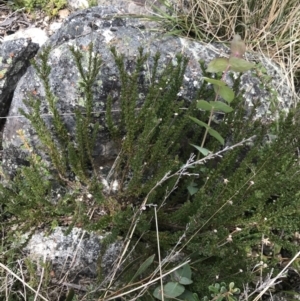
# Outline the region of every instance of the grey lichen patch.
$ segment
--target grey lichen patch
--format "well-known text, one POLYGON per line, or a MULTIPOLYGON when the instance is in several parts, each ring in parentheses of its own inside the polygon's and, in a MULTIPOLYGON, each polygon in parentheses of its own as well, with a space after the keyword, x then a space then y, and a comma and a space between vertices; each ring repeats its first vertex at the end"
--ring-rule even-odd
MULTIPOLYGON (((101 242, 103 236, 92 233, 88 233, 78 228, 73 228, 69 235, 65 235, 66 228, 58 227, 49 235, 44 232, 34 234, 29 241, 24 250, 33 261, 39 262, 41 258, 45 258, 55 266, 55 272, 58 274, 65 274, 68 272, 71 277, 77 275, 95 277, 97 274, 97 262, 98 256, 101 250, 101 242)), ((107 256, 115 256, 109 253, 107 256)), ((106 266, 108 263, 102 263, 106 266)))

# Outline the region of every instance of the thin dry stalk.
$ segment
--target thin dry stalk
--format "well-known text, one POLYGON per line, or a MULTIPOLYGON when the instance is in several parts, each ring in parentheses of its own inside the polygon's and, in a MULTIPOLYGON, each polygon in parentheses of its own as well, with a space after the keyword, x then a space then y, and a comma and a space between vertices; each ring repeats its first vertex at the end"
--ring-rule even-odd
POLYGON ((34 301, 36 301, 39 295, 39 294, 41 287, 44 276, 45 269, 44 267, 46 263, 46 255, 45 253, 43 260, 43 264, 44 264, 42 268, 40 279, 39 285, 38 286, 37 291, 34 298, 34 301))
POLYGON ((22 281, 24 289, 23 292, 24 290, 24 299, 27 300, 26 291, 26 286, 24 285, 25 281, 24 275, 22 267, 23 261, 19 260, 17 261, 19 266, 20 272, 20 273, 22 277, 23 283, 22 281))
POLYGON ((270 279, 266 284, 265 282, 265 287, 253 301, 257 301, 271 288, 269 287, 273 287, 278 279, 282 277, 287 271, 288 267, 300 256, 300 250, 291 260, 277 276, 272 279, 270 279))
POLYGON ((150 285, 159 281, 160 281, 161 277, 163 277, 163 278, 170 274, 179 269, 190 262, 190 260, 187 260, 185 261, 176 267, 160 276, 153 279, 145 284, 144 284, 126 292, 122 293, 118 295, 114 295, 114 296, 102 299, 102 298, 97 300, 100 301, 107 301, 114 300, 121 297, 125 296, 139 290, 144 289, 142 288, 147 287, 150 285))
POLYGON ((157 241, 158 257, 159 263, 160 279, 160 283, 162 295, 162 301, 164 301, 163 280, 162 274, 163 276, 162 269, 161 259, 160 246, 159 233, 158 228, 158 224, 157 213, 156 206, 154 206, 154 213, 155 219, 156 231, 157 241))
POLYGON ((50 301, 47 299, 29 285, 17 275, 7 267, 1 263, 0 262, 0 267, 2 268, 18 280, 25 286, 35 293, 36 294, 45 301, 50 301))

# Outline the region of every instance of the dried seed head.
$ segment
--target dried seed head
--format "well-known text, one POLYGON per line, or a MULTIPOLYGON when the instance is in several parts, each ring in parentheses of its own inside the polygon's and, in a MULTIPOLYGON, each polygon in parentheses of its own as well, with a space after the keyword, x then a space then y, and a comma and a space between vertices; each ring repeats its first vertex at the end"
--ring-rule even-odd
POLYGON ((233 57, 242 58, 244 55, 246 50, 246 46, 244 42, 239 34, 235 34, 237 35, 234 35, 233 39, 231 42, 231 57, 233 57))

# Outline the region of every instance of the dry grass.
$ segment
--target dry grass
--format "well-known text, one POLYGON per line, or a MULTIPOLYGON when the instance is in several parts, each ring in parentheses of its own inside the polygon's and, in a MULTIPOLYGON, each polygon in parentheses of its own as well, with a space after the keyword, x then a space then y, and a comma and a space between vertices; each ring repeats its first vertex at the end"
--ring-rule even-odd
POLYGON ((230 41, 235 33, 240 34, 245 41, 248 47, 248 51, 253 51, 261 53, 276 61, 284 70, 291 87, 295 91, 295 86, 299 85, 300 79, 299 73, 300 67, 300 4, 299 0, 263 0, 259 1, 255 0, 176 0, 175 4, 169 4, 164 0, 165 5, 173 12, 169 15, 159 9, 154 18, 162 22, 170 32, 191 37, 204 42, 226 42, 230 41))

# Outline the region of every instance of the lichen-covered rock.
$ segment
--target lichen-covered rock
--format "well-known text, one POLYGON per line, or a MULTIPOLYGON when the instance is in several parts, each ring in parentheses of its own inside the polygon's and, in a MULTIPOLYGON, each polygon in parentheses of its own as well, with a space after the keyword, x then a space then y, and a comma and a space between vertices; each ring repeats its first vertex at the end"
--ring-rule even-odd
POLYGON ((96 278, 99 274, 101 269, 103 275, 108 275, 120 251, 122 243, 115 243, 110 245, 99 259, 102 249, 102 241, 105 237, 92 232, 88 233, 79 228, 74 227, 68 235, 64 235, 67 228, 57 227, 49 236, 44 231, 35 234, 31 237, 23 250, 31 260, 37 263, 43 262, 46 258, 47 262, 51 262, 53 281, 60 281, 63 276, 66 282, 71 279, 74 283, 78 283, 79 280, 83 278, 96 278))
MULTIPOLYGON (((176 53, 182 53, 190 59, 188 64, 181 93, 182 98, 192 101, 197 90, 203 82, 201 70, 198 61, 203 60, 207 63, 216 57, 228 53, 227 47, 220 45, 209 45, 183 38, 164 35, 160 32, 149 30, 149 21, 145 22, 135 18, 126 18, 118 15, 118 10, 112 7, 95 7, 74 14, 67 18, 64 24, 48 41, 45 46, 52 46, 49 63, 52 69, 50 77, 51 88, 57 97, 57 106, 61 114, 65 114, 64 120, 72 135, 74 131, 75 118, 72 114, 76 108, 82 107, 82 96, 78 88, 78 83, 80 76, 69 48, 71 45, 80 48, 88 56, 87 46, 93 41, 94 47, 94 52, 101 56, 103 60, 102 68, 94 86, 94 102, 95 122, 99 121, 103 129, 99 135, 94 154, 100 165, 114 158, 116 154, 106 129, 104 112, 106 108, 107 95, 112 95, 117 109, 120 91, 119 74, 109 47, 115 46, 117 51, 125 55, 127 62, 126 66, 129 72, 138 53, 138 48, 142 47, 153 56, 157 52, 161 53, 160 68, 164 67, 170 60, 176 63, 175 57, 176 53)), ((29 140, 33 145, 37 145, 39 140, 33 131, 30 123, 24 118, 9 118, 5 127, 3 138, 3 168, 10 174, 14 173, 15 169, 19 162, 26 160, 26 154, 20 147, 22 142, 16 134, 17 130, 22 129, 29 140)), ((34 70, 31 66, 20 82, 15 93, 8 117, 19 115, 19 108, 27 110, 23 100, 27 98, 29 93, 34 93, 44 99, 46 94, 34 70)), ((261 84, 260 80, 252 76, 250 71, 242 76, 241 90, 244 94, 246 102, 249 106, 258 99, 263 103, 259 108, 258 115, 268 115, 272 96, 261 84)), ((254 58, 267 66, 269 74, 273 77, 273 83, 278 93, 278 109, 288 108, 291 104, 292 94, 287 85, 282 85, 283 77, 279 68, 265 57, 254 58)), ((47 120, 51 119, 47 105, 43 101, 42 112, 47 120)), ((145 78, 150 76, 149 71, 153 62, 150 58, 145 69, 145 78)), ((143 101, 146 93, 140 93, 139 101, 143 101)))
POLYGON ((25 73, 29 65, 29 60, 34 57, 40 47, 29 39, 22 38, 17 40, 9 41, 3 43, 0 48, 0 117, 6 117, 10 106, 13 94, 19 80, 25 73))
POLYGON ((19 39, 24 38, 31 40, 34 43, 38 44, 40 47, 47 41, 48 37, 45 31, 39 28, 34 27, 30 27, 28 28, 22 29, 13 34, 5 36, 4 39, 4 41, 8 41, 15 40, 19 39))

